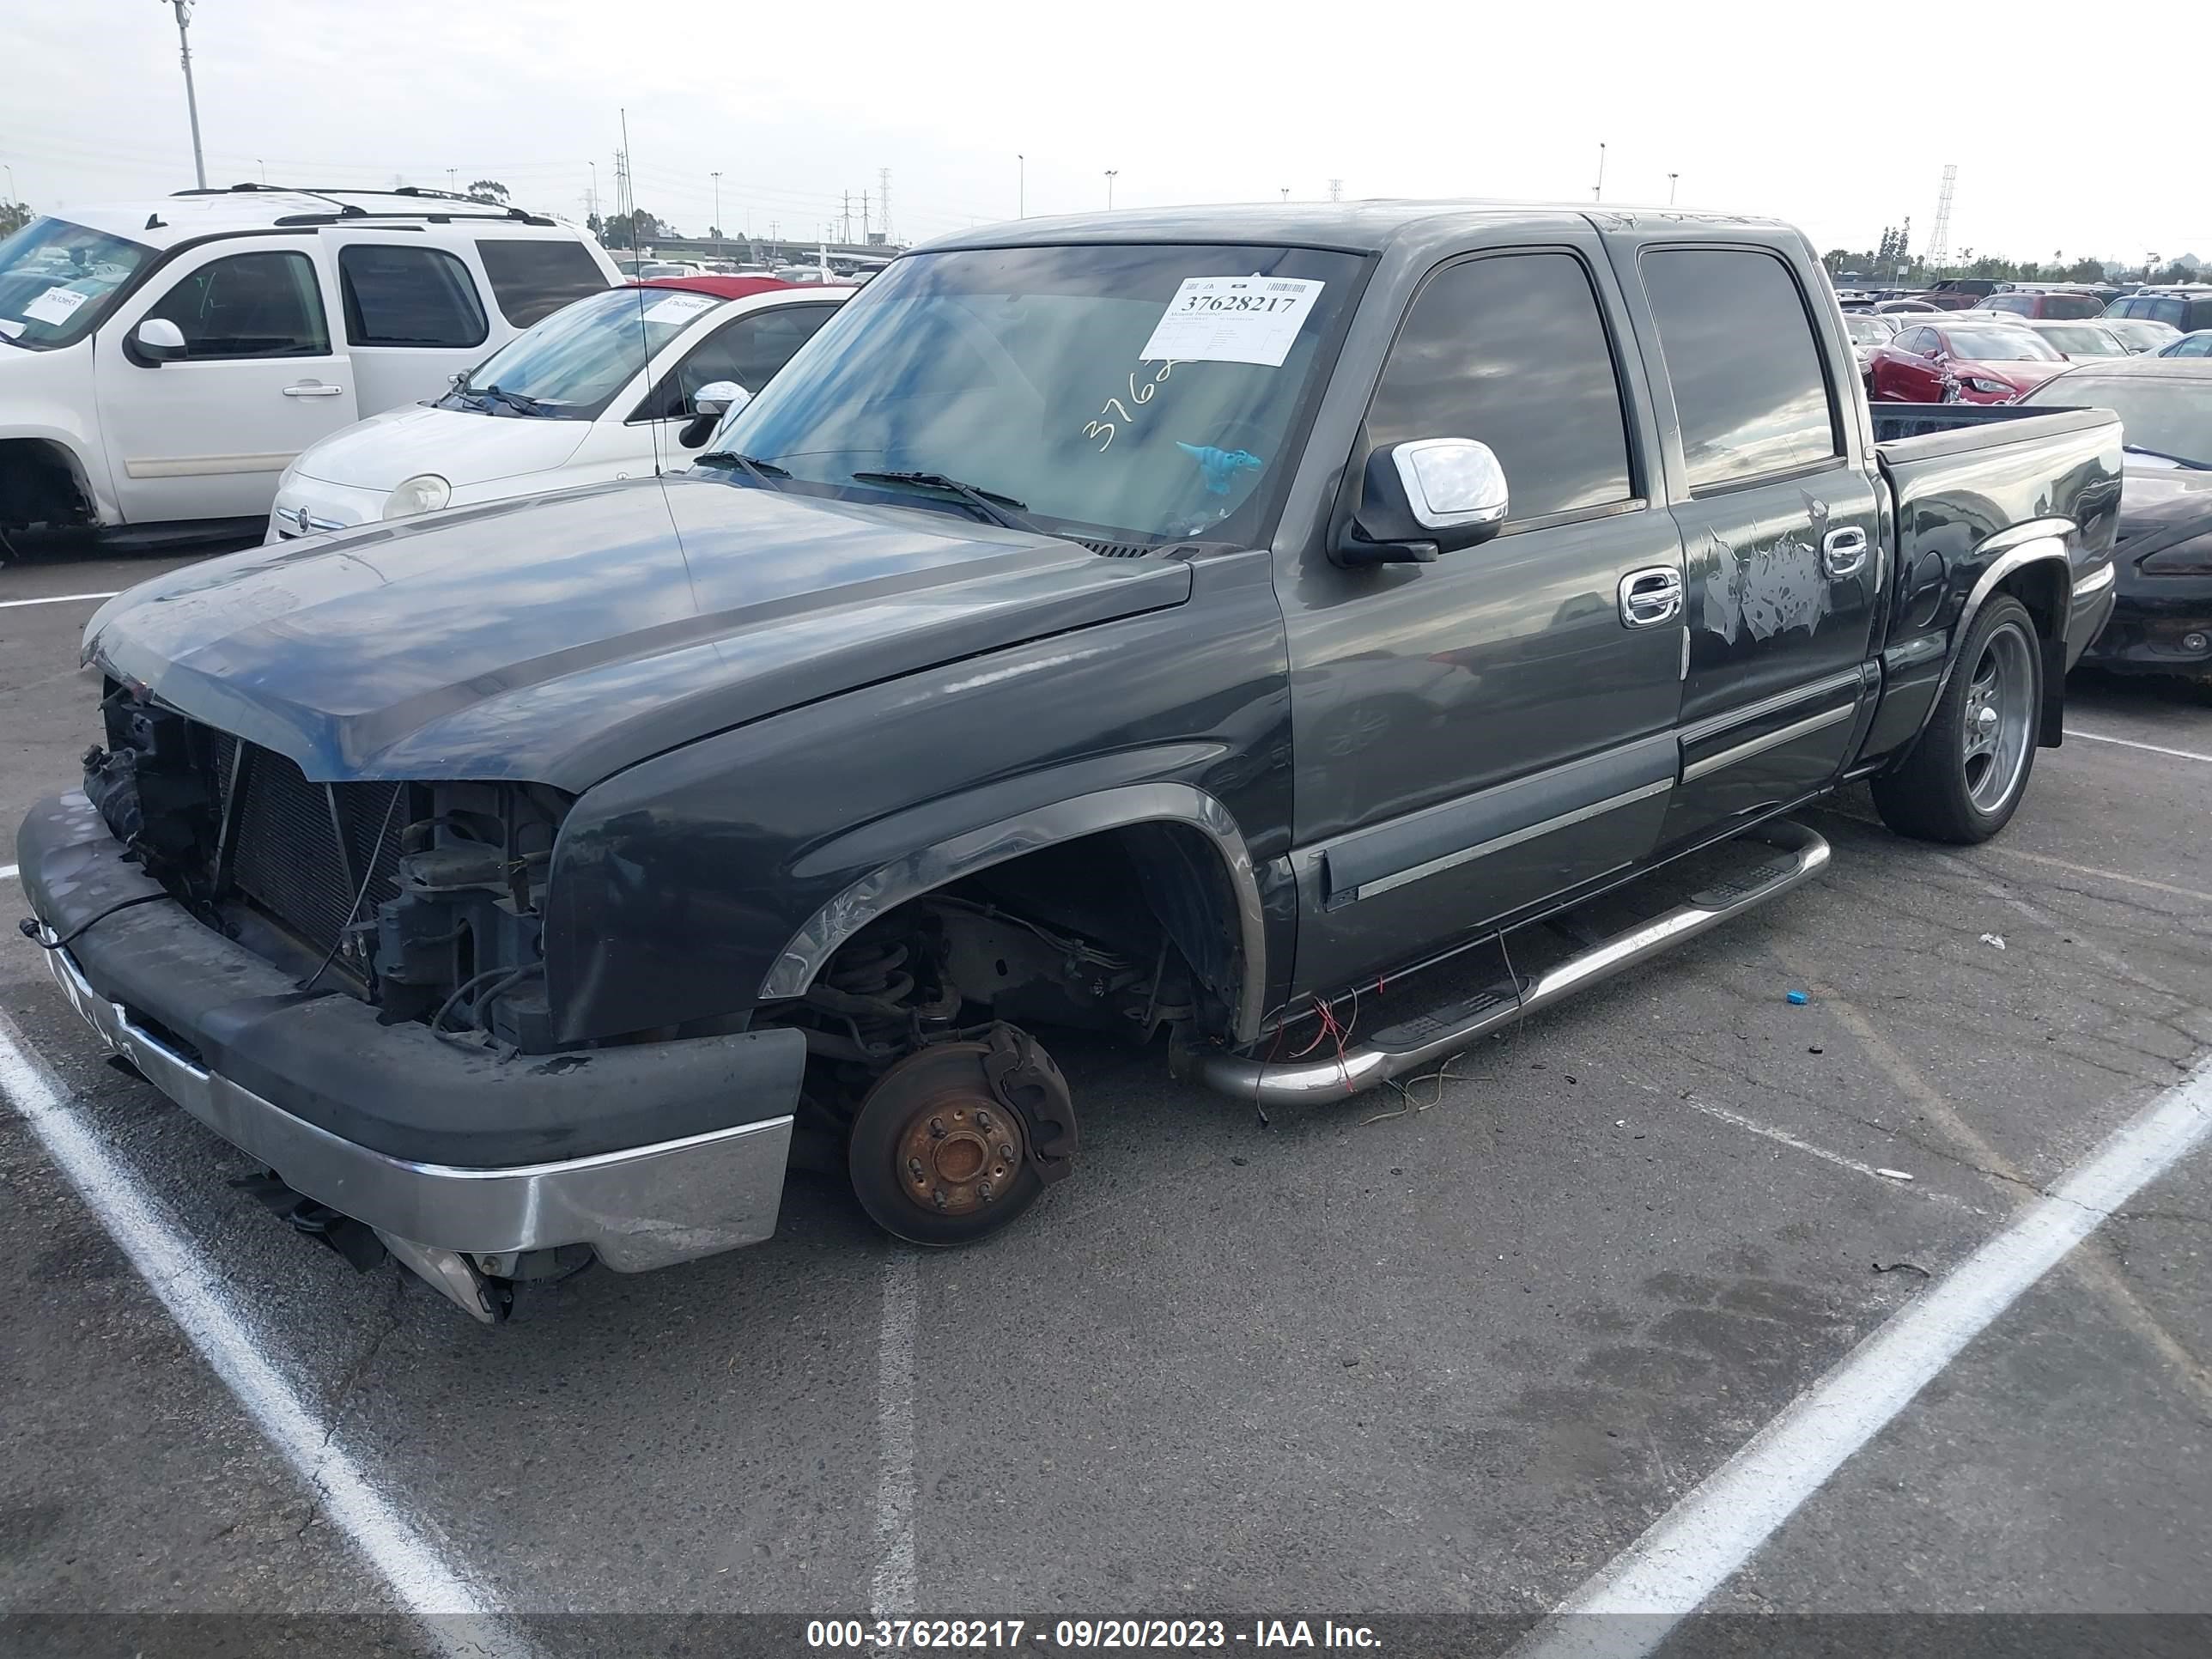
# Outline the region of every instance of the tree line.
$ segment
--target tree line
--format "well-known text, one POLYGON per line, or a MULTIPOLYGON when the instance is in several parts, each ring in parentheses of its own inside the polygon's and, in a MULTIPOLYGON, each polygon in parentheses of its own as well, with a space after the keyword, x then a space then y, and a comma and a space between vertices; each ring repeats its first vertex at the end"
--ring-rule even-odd
POLYGON ((1940 278, 1965 276, 2002 281, 2097 283, 2114 277, 2134 282, 2174 283, 2197 280, 2199 268, 2194 260, 2177 258, 2160 264, 2155 253, 2136 266, 2117 266, 2108 272, 2107 262, 2090 256, 2068 260, 2061 250, 2045 261, 1978 253, 1966 247, 1940 266, 1931 265, 1923 254, 1910 249, 1910 222, 1902 227, 1885 227, 1876 246, 1864 250, 1831 249, 1822 259, 1832 276, 1850 270, 1871 281, 1923 287, 1940 278))

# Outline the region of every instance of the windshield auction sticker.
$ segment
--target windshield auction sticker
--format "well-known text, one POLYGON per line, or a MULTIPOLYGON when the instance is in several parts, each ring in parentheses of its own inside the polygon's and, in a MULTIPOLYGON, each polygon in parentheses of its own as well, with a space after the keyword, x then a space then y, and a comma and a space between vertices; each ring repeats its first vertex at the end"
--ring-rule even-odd
POLYGON ((1305 319, 1326 285, 1322 280, 1269 277, 1254 275, 1191 277, 1182 282, 1139 354, 1141 361, 1235 362, 1268 367, 1281 367, 1305 319))
POLYGON ((51 287, 23 308, 23 318, 58 326, 65 325, 88 297, 86 293, 64 286, 51 287))
POLYGON ((672 325, 681 324, 719 303, 711 295, 676 294, 659 301, 641 313, 646 321, 672 325))

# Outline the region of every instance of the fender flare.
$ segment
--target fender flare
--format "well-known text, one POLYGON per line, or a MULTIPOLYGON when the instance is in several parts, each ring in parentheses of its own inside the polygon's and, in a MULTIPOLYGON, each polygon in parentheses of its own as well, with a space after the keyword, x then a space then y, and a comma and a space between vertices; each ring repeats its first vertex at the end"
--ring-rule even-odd
POLYGON ((924 846, 874 868, 820 907, 785 945, 760 986, 760 1001, 785 1000, 802 994, 838 946, 875 918, 955 879, 1055 844, 1115 829, 1158 822, 1188 826, 1205 835, 1219 854, 1235 902, 1237 924, 1243 957, 1237 995, 1236 1036, 1240 1043, 1257 1040, 1262 1018, 1267 981, 1264 914, 1251 855, 1233 816, 1218 799, 1191 784, 1158 781, 1104 788, 1033 808, 924 846))
POLYGON ((2063 696, 2063 671, 2055 678, 2048 672, 2054 654, 2063 665, 2072 566, 2068 541, 2078 528, 2070 519, 2048 518, 2027 521, 1990 538, 1978 551, 1995 555, 1972 586, 1953 629, 1944 665, 1921 726, 1923 732, 1957 668, 1965 641, 1981 608, 2005 580, 2020 571, 2039 564, 2055 563, 2058 568, 2060 597, 2054 639, 2044 641, 2046 669, 2043 720, 2046 729, 2056 722, 2051 710, 2063 696))

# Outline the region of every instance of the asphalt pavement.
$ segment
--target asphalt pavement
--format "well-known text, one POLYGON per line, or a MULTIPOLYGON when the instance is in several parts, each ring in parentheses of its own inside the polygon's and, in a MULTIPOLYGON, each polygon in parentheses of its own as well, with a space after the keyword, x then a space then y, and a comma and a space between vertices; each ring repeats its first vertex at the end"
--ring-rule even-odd
MULTIPOLYGON (((1662 1516, 1861 1342, 1918 1299, 2212 1048, 2212 693, 2090 680, 2072 686, 2066 745, 2039 753, 2026 805, 1996 843, 1946 850, 1888 836, 1858 791, 1806 816, 1835 848, 1824 875, 1790 896, 1492 1040, 1407 1087, 1273 1117, 1169 1079, 1161 1054, 1057 1041, 1085 1121, 1082 1164, 1012 1233, 953 1255, 889 1247, 834 1185, 795 1176, 775 1239, 754 1249, 637 1278, 597 1272, 526 1292, 508 1326, 486 1330, 390 1265, 363 1275, 288 1231, 234 1186, 248 1162, 137 1082, 106 1068, 12 926, 0 939, 0 1002, 79 1121, 218 1278, 259 1352, 410 1533, 501 1608, 533 1615, 745 1612, 854 1617, 887 1604, 952 1614, 1544 1614, 1662 1516)), ((1837 1614, 2212 1611, 2212 1152, 2179 1162, 2002 1313, 1717 1590, 1713 1607, 1837 1614)), ((380 1612, 404 1598, 191 1344, 20 1117, 0 1111, 0 1242, 18 1270, 0 1285, 0 1609, 12 1613, 380 1612)), ((73 783, 96 721, 75 645, 94 599, 0 607, 0 818, 73 783)), ((0 602, 105 592, 167 565, 131 560, 0 571, 0 602)), ((543 1621, 532 1638, 549 1654, 604 1645, 611 1626, 543 1621)), ((410 1650, 404 1626, 374 1626, 376 1650, 410 1650)))

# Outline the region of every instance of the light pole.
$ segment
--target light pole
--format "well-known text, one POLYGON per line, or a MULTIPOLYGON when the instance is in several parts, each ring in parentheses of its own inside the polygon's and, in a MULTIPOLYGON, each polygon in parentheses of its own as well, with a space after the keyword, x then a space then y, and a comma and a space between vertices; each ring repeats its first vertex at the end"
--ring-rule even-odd
POLYGON ((458 193, 457 175, 457 168, 448 167, 449 185, 449 193, 458 193))
POLYGON ((597 208, 598 201, 596 161, 588 161, 587 165, 590 171, 591 191, 588 217, 598 220, 597 208))
POLYGON ((1670 207, 1675 204, 1677 185, 1679 173, 1671 172, 1668 174, 1669 180, 1669 204, 1670 207))
POLYGON ((260 182, 265 186, 267 183, 265 159, 257 158, 257 162, 260 173, 260 182))
POLYGON ((15 187, 13 177, 12 165, 4 165, 8 179, 8 187, 7 200, 11 203, 17 200, 15 187))
POLYGON ((712 228, 715 240, 717 258, 722 253, 719 201, 719 182, 722 174, 718 169, 710 173, 714 184, 714 214, 712 228))
POLYGON ((1018 153, 1018 218, 1025 218, 1025 154, 1018 153))
POLYGON ((1289 187, 1279 187, 1281 198, 1285 204, 1288 199, 1289 187))
POLYGON ((1605 167, 1607 146, 1604 142, 1600 142, 1597 177, 1594 192, 1594 201, 1602 201, 1602 187, 1605 167))
POLYGON ((181 61, 187 94, 188 108, 198 187, 204 190, 207 187, 189 45, 188 30, 192 0, 162 0, 163 3, 172 5, 175 12, 179 36, 181 61))
POLYGON ((1106 180, 1106 206, 1110 211, 1113 203, 1114 182, 1118 173, 1118 169, 1109 169, 1105 171, 1104 176, 1106 180))

